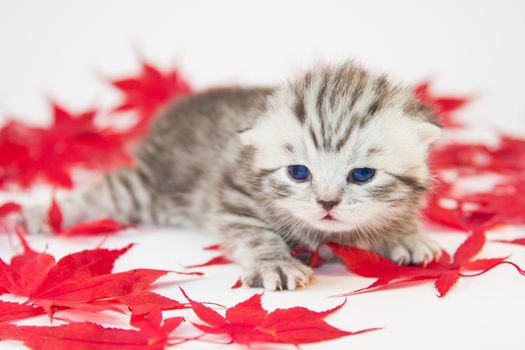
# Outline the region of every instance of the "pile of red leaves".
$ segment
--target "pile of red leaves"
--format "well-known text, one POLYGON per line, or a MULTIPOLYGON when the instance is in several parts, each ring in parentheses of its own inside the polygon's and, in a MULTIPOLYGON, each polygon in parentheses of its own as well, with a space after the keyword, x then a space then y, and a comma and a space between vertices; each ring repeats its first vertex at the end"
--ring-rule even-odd
POLYGON ((96 111, 90 111, 73 115, 57 105, 52 105, 53 115, 53 122, 49 128, 31 127, 15 121, 8 122, 0 131, 0 187, 4 187, 14 184, 27 188, 38 180, 42 180, 54 186, 72 187, 71 170, 75 167, 95 168, 99 169, 109 168, 132 161, 125 151, 125 137, 111 128, 101 129, 94 125, 96 111))
POLYGON ((169 335, 184 321, 184 317, 175 317, 162 320, 161 312, 157 310, 151 313, 143 315, 133 315, 130 319, 130 323, 136 330, 113 328, 106 328, 98 324, 86 322, 75 322, 53 327, 19 326, 11 324, 2 324, 0 331, 0 339, 5 339, 22 341, 26 345, 32 349, 37 350, 73 349, 78 350, 117 350, 121 349, 148 350, 162 350, 167 346, 179 344, 187 340, 169 335))
MULTIPOLYGON (((275 343, 296 345, 334 339, 376 330, 376 328, 352 332, 344 331, 329 325, 323 319, 343 306, 342 304, 335 308, 320 312, 316 312, 300 307, 285 309, 278 309, 272 312, 265 311, 261 305, 261 294, 256 294, 247 300, 227 309, 224 317, 214 310, 189 298, 181 288, 196 316, 207 325, 193 323, 194 327, 205 333, 201 336, 189 338, 180 332, 176 336, 171 333, 186 320, 182 317, 174 317, 163 320, 160 308, 150 308, 150 312, 143 314, 133 314, 130 318, 130 325, 137 330, 106 328, 98 324, 86 322, 70 322, 63 325, 50 327, 22 326, 4 323, 0 329, 0 339, 22 340, 26 345, 35 350, 46 349, 84 349, 88 350, 127 349, 160 349, 194 340, 216 343, 216 341, 202 338, 205 334, 224 335, 228 337, 226 344, 236 343, 247 345, 254 343, 275 343)), ((22 310, 23 304, 17 313, 18 318, 34 316, 31 312, 30 306, 26 306, 29 310, 22 310)), ((9 306, 13 303, 2 303, 9 306)))
MULTIPOLYGON (((425 216, 433 221, 462 230, 469 231, 479 229, 487 230, 496 226, 508 224, 525 224, 525 165, 525 140, 501 134, 498 146, 490 147, 484 144, 468 144, 456 142, 449 142, 436 145, 431 152, 430 159, 431 168, 436 182, 428 198, 428 204, 424 211, 425 216), (464 192, 454 186, 458 179, 464 179, 474 177, 489 176, 500 178, 499 182, 491 189, 478 192, 464 192)), ((421 101, 430 105, 439 116, 446 132, 448 128, 465 128, 460 122, 456 120, 454 112, 469 101, 464 98, 433 96, 429 91, 429 85, 426 83, 418 86, 414 90, 416 95, 421 101)))
POLYGON ((57 311, 67 309, 95 312, 106 310, 121 312, 119 306, 125 306, 134 314, 148 313, 151 308, 172 309, 185 307, 180 303, 150 291, 151 284, 171 271, 148 269, 136 269, 124 272, 112 273, 113 266, 116 260, 130 249, 131 245, 115 250, 110 250, 101 248, 83 251, 65 256, 57 262, 50 254, 37 252, 31 249, 20 233, 19 238, 24 250, 22 254, 13 256, 9 265, 0 259, 0 292, 28 298, 24 304, 9 303, 4 305, 0 301, 0 320, 10 320, 45 313, 51 316, 57 311))
POLYGON ((124 130, 113 127, 101 127, 96 123, 97 109, 78 113, 70 113, 56 103, 51 104, 53 120, 50 126, 46 128, 33 127, 14 121, 10 121, 0 129, 0 189, 13 184, 26 188, 38 181, 43 181, 53 186, 70 188, 74 185, 71 176, 72 170, 80 168, 102 170, 108 170, 133 161, 128 152, 129 144, 145 133, 157 109, 173 99, 190 92, 190 87, 175 70, 163 74, 153 66, 143 63, 141 72, 138 76, 110 81, 111 85, 120 92, 123 97, 122 101, 107 118, 111 119, 112 114, 123 111, 135 113, 136 123, 124 130))
MULTIPOLYGON (((138 269, 112 274, 114 262, 130 249, 131 245, 118 250, 96 249, 70 254, 56 262, 53 256, 32 250, 22 236, 18 235, 24 250, 22 254, 14 256, 9 265, 0 259, 0 294, 5 293, 28 298, 25 303, 0 301, 0 339, 20 340, 33 349, 64 349, 68 348, 83 349, 119 349, 123 348, 144 349, 158 349, 201 338, 174 337, 170 334, 184 321, 184 317, 175 317, 162 320, 161 310, 171 310, 185 308, 185 304, 150 291, 151 284, 170 271, 147 269, 138 269), (69 322, 63 325, 50 327, 16 326, 7 322, 48 314, 53 318, 57 312, 65 310, 78 310, 86 312, 98 312, 108 310, 124 313, 123 306, 131 312, 130 323, 136 330, 106 328, 98 324, 85 322, 69 322)), ((296 345, 327 340, 369 331, 349 332, 340 330, 326 323, 323 319, 343 306, 322 312, 316 312, 300 307, 269 312, 261 308, 261 295, 257 294, 245 301, 227 310, 225 318, 209 307, 192 300, 182 291, 196 315, 209 325, 193 324, 200 330, 208 334, 227 334, 232 342, 248 344, 254 342, 270 342, 296 345)))

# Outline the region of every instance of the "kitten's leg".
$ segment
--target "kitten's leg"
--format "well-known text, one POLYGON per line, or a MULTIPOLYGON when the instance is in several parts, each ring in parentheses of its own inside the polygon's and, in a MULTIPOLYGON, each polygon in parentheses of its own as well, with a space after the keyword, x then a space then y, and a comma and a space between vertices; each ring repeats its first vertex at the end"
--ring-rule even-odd
POLYGON ((287 245, 281 236, 270 230, 262 223, 251 223, 233 222, 222 227, 225 243, 232 259, 244 269, 242 280, 244 284, 251 287, 263 287, 269 290, 281 290, 285 289, 292 290, 306 285, 310 282, 313 272, 310 268, 291 256, 287 245))
MULTIPOLYGON (((82 190, 70 192, 56 198, 57 203, 61 210, 63 217, 62 227, 67 227, 80 222, 91 221, 106 218, 110 218, 125 223, 132 223, 146 221, 151 217, 151 211, 152 199, 151 192, 148 188, 146 179, 138 168, 125 168, 105 176, 102 181, 91 187, 82 190)), ((24 208, 22 215, 29 234, 47 233, 51 231, 47 224, 47 214, 49 207, 49 203, 44 205, 37 205, 24 208)))
POLYGON ((389 238, 384 241, 378 252, 395 262, 399 264, 412 264, 425 265, 439 258, 441 254, 441 248, 434 240, 420 232, 417 223, 412 222, 403 227, 405 228, 398 233, 390 233, 389 238))

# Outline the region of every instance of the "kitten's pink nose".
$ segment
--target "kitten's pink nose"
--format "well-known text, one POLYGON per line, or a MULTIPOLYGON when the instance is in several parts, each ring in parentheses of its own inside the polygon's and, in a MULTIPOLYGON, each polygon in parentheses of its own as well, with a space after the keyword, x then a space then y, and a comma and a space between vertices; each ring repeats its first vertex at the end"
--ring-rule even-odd
POLYGON ((321 207, 327 211, 331 210, 334 207, 338 205, 341 201, 341 200, 342 199, 338 198, 334 200, 324 201, 326 200, 317 200, 317 201, 321 207))

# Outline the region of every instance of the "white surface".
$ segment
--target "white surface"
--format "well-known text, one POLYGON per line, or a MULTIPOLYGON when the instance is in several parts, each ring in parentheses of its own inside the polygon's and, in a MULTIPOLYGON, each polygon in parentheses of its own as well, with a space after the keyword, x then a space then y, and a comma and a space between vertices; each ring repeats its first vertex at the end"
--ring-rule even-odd
MULTIPOLYGON (((100 76, 118 76, 134 72, 137 66, 137 52, 165 68, 177 63, 196 87, 228 83, 275 83, 317 61, 332 61, 353 57, 374 68, 391 72, 393 76, 410 84, 431 77, 438 91, 461 93, 477 96, 479 100, 460 114, 476 124, 492 125, 524 134, 525 100, 525 37, 525 1, 355 1, 261 1, 257 3, 242 1, 46 1, 3 0, 0 4, 0 118, 9 116, 44 124, 49 116, 44 97, 52 96, 71 108, 82 108, 94 104, 111 105, 117 97, 101 83, 100 76)), ((304 345, 303 349, 378 349, 383 347, 409 349, 522 349, 525 342, 523 323, 525 280, 505 266, 480 277, 462 280, 444 299, 438 299, 431 284, 352 297, 344 308, 328 319, 331 324, 349 330, 381 326, 384 330, 315 345, 304 345)), ((202 247, 215 241, 207 235, 173 229, 132 231, 109 238, 104 247, 120 247, 131 241, 139 244, 118 262, 117 270, 145 267, 173 269, 182 264, 199 263, 214 254, 200 251, 202 247)), ((345 273, 343 267, 331 265, 318 270, 316 283, 301 291, 265 294, 264 303, 269 308, 300 305, 320 310, 340 302, 327 296, 363 287, 371 281, 345 273)), ((195 299, 231 305, 251 295, 253 290, 229 290, 241 271, 235 265, 205 268, 206 278, 185 281, 182 285, 195 299)), ((50 252, 59 256, 97 245, 101 239, 36 237, 29 242, 36 248, 43 249, 47 245, 50 252)), ((490 243, 482 254, 486 256, 513 254, 513 260, 525 266, 525 248, 490 243)), ((455 249, 464 235, 440 233, 431 228, 426 228, 446 249, 455 249)), ((13 250, 4 234, 0 238, 0 258, 9 258, 13 250)), ((159 291, 180 300, 177 285, 163 285, 159 291)), ((501 238, 514 237, 524 230, 508 228, 494 234, 501 238)), ((184 349, 219 348, 215 345, 189 343, 178 347, 184 349)), ((16 344, 2 342, 0 348, 20 348, 16 344)), ((6 199, 16 196, 12 193, 1 196, 6 199)))

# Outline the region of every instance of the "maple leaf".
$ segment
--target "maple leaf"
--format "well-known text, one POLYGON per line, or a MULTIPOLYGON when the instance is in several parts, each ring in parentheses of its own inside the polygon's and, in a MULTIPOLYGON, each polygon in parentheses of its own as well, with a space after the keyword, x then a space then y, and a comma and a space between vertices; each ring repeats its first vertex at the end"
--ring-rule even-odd
POLYGON ((129 308, 133 315, 139 315, 148 314, 152 309, 167 310, 179 309, 186 308, 187 306, 175 300, 171 299, 150 291, 141 291, 139 292, 115 297, 115 299, 129 308))
POLYGON ((492 240, 492 242, 502 243, 519 245, 524 246, 525 246, 525 238, 516 238, 518 239, 504 240, 500 240, 502 239, 496 240, 492 240))
POLYGON ((57 233, 68 236, 77 235, 87 235, 110 234, 117 233, 130 227, 130 225, 121 223, 111 219, 101 219, 95 221, 80 223, 62 230, 57 233))
POLYGON ((241 278, 238 278, 235 282, 230 288, 231 289, 237 289, 243 286, 243 283, 241 278))
POLYGON ((325 263, 325 260, 320 256, 319 251, 319 247, 318 247, 312 251, 306 248, 296 248, 291 250, 291 255, 306 263, 307 262, 309 267, 316 268, 320 266, 325 263))
POLYGON ((93 312, 107 309, 120 311, 111 304, 125 304, 136 314, 141 313, 147 313, 149 308, 182 308, 182 304, 149 291, 151 283, 169 272, 164 270, 144 269, 138 269, 117 273, 111 273, 115 261, 130 249, 132 245, 116 250, 100 249, 87 250, 65 256, 56 263, 54 257, 45 253, 39 253, 32 250, 22 236, 18 234, 24 249, 23 253, 12 258, 10 266, 0 259, 0 285, 7 292, 15 295, 28 297, 33 305, 42 307, 49 315, 58 308, 72 308, 93 312))
POLYGON ((61 230, 62 223, 63 217, 61 210, 58 205, 58 204, 54 195, 53 194, 51 204, 49 208, 47 219, 47 222, 52 230, 56 233, 60 232, 61 230))
POLYGON ((187 268, 193 268, 210 266, 215 265, 220 265, 231 264, 232 262, 231 260, 224 255, 220 255, 210 259, 205 262, 197 264, 185 266, 187 268))
POLYGON ((211 244, 213 245, 206 246, 202 249, 204 250, 217 251, 223 250, 225 248, 220 244, 211 244))
POLYGON ((142 350, 161 350, 167 346, 177 344, 172 342, 171 333, 184 321, 183 317, 168 318, 163 321, 159 311, 146 315, 132 316, 131 325, 138 330, 113 328, 106 328, 98 324, 86 322, 73 323, 57 326, 46 327, 30 326, 18 326, 10 324, 0 326, 0 340, 15 340, 22 341, 25 345, 34 350, 64 350, 68 349, 83 350, 118 350, 125 349, 142 350))
POLYGON ((163 73, 153 66, 144 62, 141 67, 141 71, 138 76, 119 79, 110 82, 112 86, 118 90, 122 95, 123 99, 122 103, 115 108, 115 111, 128 111, 132 110, 137 112, 139 116, 139 120, 137 124, 126 132, 128 136, 142 135, 147 129, 157 109, 168 103, 169 101, 191 92, 189 84, 185 81, 177 70, 173 70, 163 73))
POLYGON ((525 140, 521 139, 517 139, 503 134, 499 139, 499 143, 495 146, 489 146, 482 144, 469 144, 450 142, 439 146, 433 149, 430 156, 430 162, 433 168, 442 169, 448 169, 453 168, 474 173, 485 172, 505 173, 514 174, 525 169, 525 140))
POLYGON ((439 117, 441 124, 446 127, 457 127, 461 125, 452 118, 452 113, 465 105, 470 99, 450 96, 436 96, 430 93, 430 82, 423 82, 412 89, 415 96, 420 102, 425 104, 432 108, 439 117))
POLYGON ((40 307, 37 307, 29 305, 16 303, 12 302, 0 301, 0 323, 8 321, 13 321, 23 319, 40 315, 44 314, 44 310, 40 307))
POLYGON ((19 122, 10 121, 0 129, 0 186, 16 184, 22 187, 28 187, 37 181, 45 181, 54 186, 71 188, 73 184, 70 173, 72 169, 77 167, 104 169, 113 169, 115 166, 130 163, 131 159, 126 150, 126 140, 118 133, 109 128, 101 129, 94 124, 95 112, 89 111, 73 114, 56 104, 51 104, 53 121, 49 128, 30 127, 19 122))
POLYGON ((0 206, 0 219, 1 219, 10 214, 20 212, 21 208, 22 209, 21 205, 15 202, 7 202, 1 205, 0 206))
POLYGON ((133 162, 128 150, 131 142, 146 132, 156 110, 170 100, 190 92, 190 87, 181 77, 180 73, 175 70, 164 73, 144 62, 141 73, 137 77, 114 80, 111 84, 123 94, 125 100, 115 109, 121 111, 135 110, 138 114, 138 120, 135 125, 125 130, 109 127, 98 126, 96 122, 97 111, 93 109, 77 113, 71 113, 57 103, 50 103, 52 124, 46 128, 28 126, 18 121, 10 121, 0 128, 0 187, 15 184, 25 188, 38 181, 44 181, 53 186, 70 188, 74 185, 70 172, 75 168, 107 170, 133 162))
POLYGON ((437 181, 434 189, 429 193, 424 211, 425 216, 431 220, 463 230, 486 229, 505 224, 521 224, 525 223, 525 182, 524 172, 525 168, 525 140, 502 135, 497 146, 489 146, 482 144, 465 144, 450 142, 434 147, 430 155, 430 163, 433 175, 437 181), (451 172, 459 176, 497 175, 501 180, 492 189, 476 193, 462 192, 458 193, 452 183, 447 183, 444 175, 451 172), (456 204, 446 208, 442 207, 443 200, 456 204))
MULTIPOLYGON (((334 253, 342 259, 348 270, 364 277, 377 278, 370 286, 342 295, 350 295, 414 283, 433 280, 439 297, 445 296, 461 277, 474 277, 486 272, 494 267, 508 262, 505 257, 472 260, 480 252, 486 241, 484 231, 473 231, 457 249, 451 258, 447 252, 443 251, 441 257, 436 261, 424 266, 408 266, 398 265, 387 259, 372 252, 353 247, 344 247, 334 243, 327 244, 334 253), (465 271, 478 271, 483 270, 482 272, 474 275, 465 275, 465 271)), ((520 269, 515 266, 520 274, 520 269)))
POLYGON ((66 228, 62 228, 62 223, 63 217, 62 212, 54 196, 53 195, 47 216, 47 222, 49 226, 55 234, 60 235, 72 236, 73 235, 82 235, 113 234, 121 231, 131 226, 130 225, 124 224, 111 219, 101 219, 93 221, 80 223, 66 228))
POLYGON ((248 345, 255 342, 279 343, 296 345, 300 344, 318 342, 371 331, 376 329, 368 329, 356 332, 343 331, 328 324, 322 319, 342 307, 344 303, 332 309, 321 312, 312 311, 302 307, 294 307, 287 309, 278 309, 272 312, 265 311, 261 305, 262 294, 257 294, 227 310, 224 317, 212 309, 199 302, 190 299, 185 292, 181 289, 197 317, 207 324, 195 324, 193 325, 208 334, 223 334, 228 336, 231 342, 248 345))
POLYGON ((525 223, 525 197, 516 194, 525 193, 525 179, 512 179, 503 184, 496 185, 490 192, 482 193, 465 194, 459 195, 454 193, 453 186, 442 182, 436 186, 433 192, 428 195, 426 207, 422 211, 428 219, 436 222, 467 231, 476 230, 486 230, 499 225, 508 224, 525 223), (453 206, 446 208, 441 205, 443 200, 454 203, 453 206))
MULTIPOLYGON (((232 262, 226 255, 222 254, 217 256, 213 257, 206 261, 202 263, 192 265, 188 265, 184 267, 186 268, 191 268, 204 267, 216 265, 222 265, 231 264, 232 262)), ((214 244, 212 245, 206 246, 202 249, 204 250, 213 251, 220 251, 224 249, 224 247, 220 244, 214 244)))
MULTIPOLYGON (((10 201, 12 202, 7 202, 1 205, 0 206, 0 229, 4 230, 4 231, 8 232, 14 229, 19 226, 20 219, 21 215, 20 215, 22 208, 20 204, 10 201), (8 219, 12 215, 16 215, 17 219, 16 218, 14 222, 8 219), (13 228, 12 224, 16 225, 13 228)), ((0 294, 2 294, 2 289, 0 285, 0 294)))
POLYGON ((173 70, 166 73, 161 73, 158 69, 146 62, 142 63, 141 71, 138 76, 114 80, 110 84, 122 93, 124 101, 115 109, 120 110, 138 110, 141 115, 150 115, 158 108, 176 96, 189 93, 191 89, 189 85, 181 76, 177 70, 173 70))

